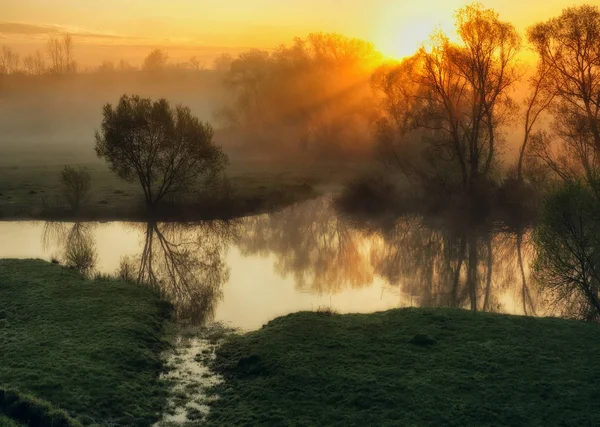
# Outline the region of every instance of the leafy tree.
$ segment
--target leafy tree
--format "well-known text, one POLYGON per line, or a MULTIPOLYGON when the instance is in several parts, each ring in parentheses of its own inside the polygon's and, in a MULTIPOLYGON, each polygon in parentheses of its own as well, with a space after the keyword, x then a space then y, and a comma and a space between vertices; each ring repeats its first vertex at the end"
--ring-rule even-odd
POLYGON ((563 186, 548 196, 545 202, 539 224, 535 231, 534 239, 537 252, 534 266, 538 282, 557 300, 570 307, 571 313, 578 317, 588 319, 595 318, 600 315, 600 202, 598 198, 599 182, 589 184, 580 180, 566 181, 563 186))
POLYGON ((227 159, 221 148, 213 143, 213 130, 210 125, 193 116, 189 108, 179 105, 173 108, 165 98, 153 102, 150 98, 123 95, 115 108, 110 103, 104 106, 101 130, 96 132, 96 142, 95 149, 98 156, 107 160, 112 171, 125 180, 131 181, 138 180, 143 190, 147 206, 154 206, 167 196, 178 196, 188 191, 205 179, 205 184, 210 184, 225 167, 227 159))
POLYGON ((368 83, 371 72, 381 61, 381 57, 371 44, 360 40, 347 38, 337 34, 313 33, 303 39, 296 38, 293 44, 281 46, 271 52, 256 49, 245 52, 232 61, 225 56, 214 66, 224 74, 224 84, 234 97, 233 103, 219 112, 219 118, 242 134, 241 140, 251 143, 254 149, 260 144, 272 154, 277 150, 284 153, 293 151, 320 156, 363 153, 370 140, 370 105, 371 93, 368 83))
POLYGON ((82 167, 65 166, 61 173, 61 182, 65 199, 73 211, 77 211, 88 198, 91 185, 91 176, 88 170, 82 167))
POLYGON ((159 49, 155 49, 148 54, 144 60, 142 66, 142 70, 150 72, 157 72, 162 71, 165 67, 168 61, 168 54, 164 51, 159 49))

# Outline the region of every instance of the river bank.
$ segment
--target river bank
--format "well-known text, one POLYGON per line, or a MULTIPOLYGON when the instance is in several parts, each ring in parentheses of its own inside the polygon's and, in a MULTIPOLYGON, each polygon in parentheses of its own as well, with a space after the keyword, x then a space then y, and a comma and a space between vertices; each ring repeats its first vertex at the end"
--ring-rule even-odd
MULTIPOLYGON (((47 402, 59 411, 63 411, 84 425, 150 425, 157 420, 168 396, 168 384, 158 379, 164 367, 161 353, 169 346, 166 339, 167 323, 172 308, 155 293, 137 284, 106 278, 91 280, 73 270, 38 260, 7 260, 0 260, 0 386, 47 402)), ((35 415, 23 410, 16 412, 0 404, 0 415, 4 412, 18 422, 25 424, 35 415)))
POLYGON ((600 348, 600 329, 595 325, 553 318, 536 318, 472 312, 453 309, 398 309, 379 313, 338 315, 330 312, 302 312, 275 319, 258 331, 232 336, 218 350, 213 369, 224 377, 224 382, 213 388, 219 399, 212 401, 208 425, 326 425, 330 426, 415 425, 473 426, 478 425, 596 425, 600 423, 600 411, 596 405, 600 368, 593 357, 600 348))

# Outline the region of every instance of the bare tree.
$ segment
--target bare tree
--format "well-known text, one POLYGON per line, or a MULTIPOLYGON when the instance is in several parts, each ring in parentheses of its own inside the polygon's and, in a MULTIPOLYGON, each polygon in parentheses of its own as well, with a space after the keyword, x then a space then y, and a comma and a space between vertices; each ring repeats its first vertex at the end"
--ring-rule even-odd
POLYGON ((213 63, 213 67, 217 72, 221 73, 225 73, 229 71, 233 60, 232 56, 229 54, 224 53, 220 55, 216 58, 215 59, 213 63))
POLYGON ((90 223, 75 223, 66 236, 64 244, 65 246, 64 250, 65 266, 74 268, 84 274, 88 274, 92 272, 97 262, 97 254, 90 223))
POLYGON ((129 181, 138 180, 143 190, 147 206, 154 206, 167 195, 174 196, 182 195, 203 179, 208 184, 213 181, 225 166, 227 159, 221 148, 213 143, 213 128, 207 123, 203 123, 193 115, 188 107, 177 106, 173 109, 165 98, 154 102, 150 99, 124 95, 116 107, 108 104, 104 107, 101 131, 96 133, 96 144, 95 149, 98 156, 107 160, 111 169, 120 177, 129 181))
POLYGON ((554 116, 554 137, 558 138, 560 145, 558 152, 564 159, 548 158, 557 167, 566 162, 572 164, 574 160, 578 161, 581 168, 589 178, 594 178, 600 147, 600 9, 596 6, 584 6, 566 8, 560 16, 535 25, 528 29, 528 38, 539 56, 541 64, 548 74, 548 87, 555 99, 551 111, 554 116))
POLYGON ((458 10, 456 21, 458 41, 453 42, 442 32, 433 33, 429 43, 415 55, 394 66, 385 67, 374 75, 374 85, 381 97, 383 114, 378 123, 378 142, 387 158, 395 158, 404 173, 417 176, 423 184, 434 188, 441 187, 444 191, 458 189, 470 193, 489 177, 497 160, 498 147, 502 141, 502 130, 516 110, 511 95, 512 86, 521 76, 521 67, 516 57, 521 47, 520 38, 512 25, 500 20, 497 13, 476 3, 458 10))
MULTIPOLYGON (((530 91, 525 101, 526 107, 524 121, 524 135, 519 154, 517 166, 517 180, 521 183, 523 179, 522 174, 524 158, 528 148, 528 144, 532 136, 534 136, 534 130, 535 126, 543 112, 549 108, 555 96, 553 92, 548 90, 550 83, 549 79, 550 75, 549 70, 543 63, 540 63, 536 74, 529 79, 530 91)), ((539 133, 535 136, 538 140, 543 137, 539 133)))
POLYGON ((196 56, 192 56, 189 62, 191 69, 198 71, 202 69, 203 67, 200 63, 200 62, 196 56))
POLYGON ((34 55, 30 54, 23 58, 23 65, 25 73, 29 75, 36 75, 35 68, 35 59, 34 55))
POLYGON ((480 176, 487 176, 493 163, 499 140, 499 128, 504 125, 514 106, 508 92, 521 73, 517 58, 520 47, 520 38, 511 24, 500 21, 497 13, 478 4, 474 4, 458 10, 456 27, 460 40, 458 44, 451 43, 447 37, 441 34, 434 38, 430 50, 421 49, 423 64, 421 82, 428 90, 428 108, 423 110, 417 125, 433 131, 435 144, 439 147, 441 154, 455 159, 459 166, 463 187, 472 190, 477 184, 480 176))
POLYGON ((2 46, 2 49, 0 53, 0 74, 13 74, 18 72, 20 59, 19 55, 15 52, 8 46, 2 46))
POLYGON ((72 37, 69 33, 60 38, 52 37, 47 42, 47 51, 50 61, 50 71, 56 74, 76 73, 77 66, 73 54, 73 42, 72 37))
POLYGON ((59 39, 52 37, 47 42, 47 52, 49 57, 50 65, 50 70, 54 73, 61 73, 64 68, 64 58, 62 54, 62 45, 59 39))
POLYGON ((82 167, 77 168, 70 166, 65 166, 61 173, 61 183, 63 187, 63 193, 66 201, 74 212, 75 211, 79 210, 81 206, 88 198, 91 185, 91 176, 88 170, 82 167))

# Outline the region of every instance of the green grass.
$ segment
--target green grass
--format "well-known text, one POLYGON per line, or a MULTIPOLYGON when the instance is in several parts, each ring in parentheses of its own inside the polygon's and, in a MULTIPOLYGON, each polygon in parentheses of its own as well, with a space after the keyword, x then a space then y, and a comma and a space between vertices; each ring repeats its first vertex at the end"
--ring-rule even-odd
POLYGON ((24 424, 20 424, 13 420, 7 417, 1 416, 0 414, 0 427, 19 427, 24 426, 24 424))
POLYGON ((230 337, 218 352, 214 368, 225 376, 225 382, 213 390, 221 397, 212 403, 208 424, 234 426, 418 426, 585 426, 600 425, 600 364, 596 363, 600 350, 600 328, 594 325, 558 319, 539 319, 445 309, 399 309, 375 314, 331 315, 324 313, 299 313, 276 319, 257 332, 230 337))
POLYGON ((63 410, 84 424, 115 425, 149 425, 156 419, 165 403, 168 392, 166 384, 157 378, 163 367, 160 355, 166 344, 163 338, 169 307, 152 292, 140 286, 116 280, 89 280, 75 271, 38 260, 0 260, 0 387, 10 388, 46 401, 58 410, 63 410))
MULTIPOLYGON (((0 149, 0 219, 66 219, 89 220, 144 220, 143 196, 139 184, 122 181, 110 171, 104 161, 95 158, 92 147, 75 150, 71 147, 54 146, 53 150, 39 146, 39 150, 0 149), (61 168, 66 165, 84 166, 90 171, 92 188, 89 200, 75 216, 69 213, 62 197, 62 190, 59 180, 61 168)), ((294 161, 285 162, 273 161, 253 161, 245 159, 232 159, 226 171, 233 191, 229 202, 210 207, 199 195, 197 203, 193 197, 188 206, 181 208, 182 213, 172 219, 191 220, 228 216, 241 216, 276 210, 297 202, 312 198, 323 192, 338 189, 344 180, 355 173, 356 165, 318 164, 294 161)))

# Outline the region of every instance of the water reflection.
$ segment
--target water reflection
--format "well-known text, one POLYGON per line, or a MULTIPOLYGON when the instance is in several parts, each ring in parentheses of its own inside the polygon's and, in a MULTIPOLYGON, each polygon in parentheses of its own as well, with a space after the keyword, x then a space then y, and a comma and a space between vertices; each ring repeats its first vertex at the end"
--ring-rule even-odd
POLYGON ((94 223, 86 223, 78 222, 69 226, 65 223, 59 222, 45 222, 42 236, 42 240, 44 248, 49 248, 53 245, 57 245, 62 249, 59 258, 67 267, 76 269, 85 274, 91 273, 95 268, 98 256, 95 245, 93 234, 94 223))
POLYGON ((136 257, 123 257, 119 274, 126 277, 134 272, 137 283, 144 283, 156 288, 165 297, 174 304, 176 317, 181 322, 188 322, 194 324, 201 324, 214 318, 215 309, 222 297, 222 285, 228 281, 230 268, 224 261, 224 257, 235 233, 235 224, 231 222, 212 221, 191 225, 172 223, 158 224, 160 223, 134 224, 130 226, 137 228, 144 228, 144 244, 140 255, 136 257))
POLYGON ((277 213, 245 218, 231 222, 212 221, 195 224, 127 223, 0 223, 0 232, 11 245, 0 245, 0 257, 53 257, 57 252, 62 263, 87 271, 114 274, 154 287, 173 303, 178 321, 199 324, 212 320, 225 321, 236 327, 255 328, 276 316, 296 311, 328 306, 340 312, 366 312, 402 306, 449 306, 481 311, 492 311, 531 315, 553 315, 530 278, 530 263, 533 256, 529 230, 508 230, 498 226, 487 228, 461 228, 429 222, 419 217, 405 217, 384 226, 364 226, 336 214, 329 200, 323 198, 294 206, 277 213))
POLYGON ((380 278, 400 296, 403 305, 458 307, 484 311, 513 312, 535 315, 538 297, 528 284, 530 251, 529 234, 522 229, 512 232, 501 229, 475 229, 428 223, 418 216, 401 217, 391 225, 379 227, 360 225, 337 214, 327 199, 323 198, 295 206, 278 213, 248 219, 244 224, 244 232, 237 243, 245 255, 274 255, 277 272, 283 277, 292 276, 299 291, 335 295, 349 289, 371 286, 380 278))
POLYGON ((509 312, 536 315, 537 296, 528 284, 528 264, 531 253, 527 235, 522 231, 515 233, 499 230, 438 227, 425 224, 422 218, 414 217, 400 219, 391 230, 381 232, 382 242, 375 246, 371 256, 376 272, 411 298, 411 305, 461 307, 476 311, 509 312), (514 275, 518 270, 519 276, 514 275))
POLYGON ((349 223, 335 213, 328 199, 323 198, 290 207, 280 212, 247 219, 244 223, 244 230, 237 242, 244 256, 274 254, 276 271, 283 277, 292 276, 299 291, 323 294, 336 294, 347 288, 357 288, 370 285, 374 278, 374 270, 369 260, 369 240, 364 238, 358 231, 351 228, 349 223))

